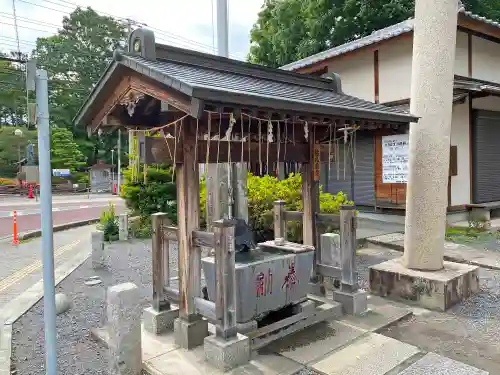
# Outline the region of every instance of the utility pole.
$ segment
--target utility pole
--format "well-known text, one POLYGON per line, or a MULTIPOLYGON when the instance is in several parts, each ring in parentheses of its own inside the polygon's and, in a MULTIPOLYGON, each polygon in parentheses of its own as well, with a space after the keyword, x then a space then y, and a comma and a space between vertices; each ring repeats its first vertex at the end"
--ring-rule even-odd
POLYGON ((121 182, 121 130, 119 127, 118 132, 117 151, 117 195, 120 196, 121 182))
POLYGON ((44 308, 44 324, 45 340, 46 362, 46 375, 57 375, 56 326, 55 288, 54 265, 53 236, 51 177, 50 142, 49 108, 48 103, 48 79, 46 70, 36 70, 35 82, 36 94, 38 133, 39 172, 40 186, 41 220, 43 270, 44 308))
POLYGON ((112 149, 111 150, 112 155, 111 160, 111 178, 113 185, 114 183, 114 152, 115 152, 114 148, 112 149))
MULTIPOLYGON (((207 177, 207 211, 209 214, 208 221, 209 231, 212 221, 220 219, 224 217, 234 217, 242 219, 248 222, 247 174, 247 167, 242 163, 236 163, 232 164, 226 163, 217 165, 211 164, 208 166, 207 177), (226 200, 229 204, 225 204, 226 200)), ((227 0, 217 0, 217 50, 219 56, 229 58, 228 23, 228 5, 227 0)))

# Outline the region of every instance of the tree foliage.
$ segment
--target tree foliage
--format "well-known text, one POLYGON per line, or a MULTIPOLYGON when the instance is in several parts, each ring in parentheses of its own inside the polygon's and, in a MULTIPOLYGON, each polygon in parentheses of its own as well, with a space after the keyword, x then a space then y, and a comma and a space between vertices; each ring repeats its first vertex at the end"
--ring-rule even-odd
MULTIPOLYGON (((69 129, 69 134, 65 132, 64 137, 72 135, 73 154, 69 153, 70 149, 63 145, 58 146, 53 139, 54 150, 66 150, 63 158, 53 154, 56 159, 53 164, 58 167, 67 167, 74 169, 84 165, 84 159, 90 166, 99 159, 111 163, 111 149, 116 146, 117 134, 105 134, 88 136, 85 128, 74 128, 72 121, 111 60, 113 51, 118 47, 123 47, 126 36, 126 24, 114 18, 100 15, 91 8, 78 8, 69 15, 63 18, 62 27, 55 35, 37 39, 36 47, 31 56, 36 58, 38 67, 47 70, 49 79, 49 102, 50 122, 52 127, 69 129), (65 158, 70 164, 66 166, 61 162, 65 158)), ((26 126, 27 119, 26 110, 26 95, 24 73, 19 64, 0 60, 0 126, 26 126)), ((27 57, 12 53, 10 57, 24 59, 27 57)), ((123 139, 122 145, 125 151, 127 139, 123 139)), ((59 130, 53 134, 63 135, 59 130)))
POLYGON ((73 134, 68 129, 62 128, 53 128, 51 132, 51 162, 52 168, 70 169, 71 172, 75 172, 81 167, 85 165, 85 157, 78 147, 73 138, 73 134))
MULTIPOLYGON (((263 7, 251 32, 251 45, 249 59, 252 62, 274 67, 278 67, 297 60, 370 34, 375 31, 412 17, 414 12, 414 0, 265 0, 263 7)), ((465 7, 472 12, 495 20, 500 21, 500 2, 496 0, 463 0, 465 7)))
POLYGON ((22 132, 23 132, 22 136, 15 135, 14 131, 18 128, 9 126, 0 128, 0 176, 5 177, 15 177, 18 170, 17 162, 19 161, 19 156, 24 159, 26 151, 26 146, 30 140, 34 145, 36 150, 37 136, 36 131, 23 129, 22 132))
POLYGON ((99 159, 111 163, 110 142, 105 141, 109 137, 116 145, 116 135, 87 136, 86 129, 73 127, 73 119, 110 62, 115 49, 124 45, 126 34, 126 25, 113 18, 100 15, 90 8, 78 8, 67 17, 63 17, 63 26, 56 35, 38 39, 35 52, 38 65, 48 71, 49 79, 49 97, 51 122, 53 126, 69 128, 74 135, 77 146, 84 154, 89 164, 93 164, 99 159))
MULTIPOLYGON (((26 101, 24 73, 21 69, 20 64, 5 60, 0 60, 0 126, 25 126, 27 119, 25 115, 26 111, 26 101)), ((9 56, 0 54, 0 56, 18 59, 18 54, 13 53, 9 56)))

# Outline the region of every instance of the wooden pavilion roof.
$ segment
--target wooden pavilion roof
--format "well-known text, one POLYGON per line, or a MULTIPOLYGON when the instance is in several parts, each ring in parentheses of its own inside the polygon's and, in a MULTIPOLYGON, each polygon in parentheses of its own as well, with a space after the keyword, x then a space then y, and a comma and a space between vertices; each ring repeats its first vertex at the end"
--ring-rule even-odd
MULTIPOLYGON (((125 107, 132 101, 138 102, 144 95, 156 99, 157 103, 163 102, 197 119, 203 116, 204 111, 230 107, 239 111, 265 111, 285 118, 289 117, 316 118, 320 121, 342 119, 360 123, 407 124, 411 122, 418 122, 418 118, 401 109, 389 107, 347 95, 342 92, 340 77, 332 72, 326 77, 315 77, 261 66, 198 52, 154 43, 154 33, 145 29, 136 29, 129 37, 129 53, 115 51, 113 60, 74 119, 76 125, 83 125, 95 130, 107 116, 117 111, 126 112, 125 107)), ((144 118, 135 120, 152 127, 158 124, 150 124, 144 118)), ((146 110, 155 106, 148 101, 146 110)))

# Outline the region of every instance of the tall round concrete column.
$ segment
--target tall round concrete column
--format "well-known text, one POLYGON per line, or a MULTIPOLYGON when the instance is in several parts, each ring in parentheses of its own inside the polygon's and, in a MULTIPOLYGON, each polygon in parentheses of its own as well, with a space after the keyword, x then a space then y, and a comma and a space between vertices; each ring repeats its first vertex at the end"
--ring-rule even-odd
POLYGON ((423 270, 437 270, 443 267, 444 240, 445 234, 447 200, 447 188, 449 172, 449 157, 454 71, 457 25, 458 0, 416 0, 415 23, 414 30, 410 112, 422 118, 417 124, 411 124, 409 138, 410 148, 406 211, 404 265, 408 268, 423 270))

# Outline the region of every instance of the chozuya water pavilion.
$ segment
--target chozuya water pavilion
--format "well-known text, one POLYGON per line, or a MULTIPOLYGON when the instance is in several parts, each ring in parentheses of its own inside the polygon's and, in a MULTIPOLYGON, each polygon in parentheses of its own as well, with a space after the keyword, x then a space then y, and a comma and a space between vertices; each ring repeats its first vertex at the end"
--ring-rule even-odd
MULTIPOLYGON (((220 368, 227 369, 248 361, 250 350, 259 348, 278 338, 343 313, 358 313, 366 309, 366 292, 358 290, 355 263, 355 234, 356 218, 354 206, 343 206, 340 215, 320 214, 319 209, 320 164, 336 164, 339 143, 354 145, 356 133, 390 129, 395 133, 408 131, 409 123, 418 119, 405 112, 343 94, 339 76, 331 74, 321 77, 303 75, 155 43, 154 33, 138 28, 130 34, 128 52, 118 52, 76 117, 76 124, 86 126, 90 131, 123 128, 148 134, 140 139, 139 152, 142 162, 149 164, 169 162, 175 165, 179 225, 175 228, 163 226, 163 214, 153 215, 153 306, 145 311, 144 324, 157 333, 174 325, 176 343, 187 350, 204 343, 206 358, 220 368), (303 212, 285 211, 282 202, 275 202, 275 240, 262 243, 255 248, 239 253, 235 241, 235 227, 232 219, 215 217, 204 232, 199 226, 199 164, 228 162, 255 163, 261 171, 277 170, 285 162, 299 163, 302 171, 303 212), (318 222, 327 222, 340 230, 340 249, 321 248, 317 228, 318 222), (175 239, 179 245, 178 268, 179 288, 170 284, 167 242, 175 239), (287 242, 285 221, 303 221, 303 244, 287 242), (341 283, 340 289, 334 292, 334 300, 322 298, 324 277, 337 278, 341 283), (276 309, 284 311, 281 319, 263 324, 263 318, 276 309), (201 258, 201 247, 215 248, 215 257, 201 258), (208 336, 208 322, 215 324, 215 336, 208 336), (208 293, 201 293, 205 281, 208 293)), ((213 197, 208 197, 208 212, 214 206, 213 197)))

